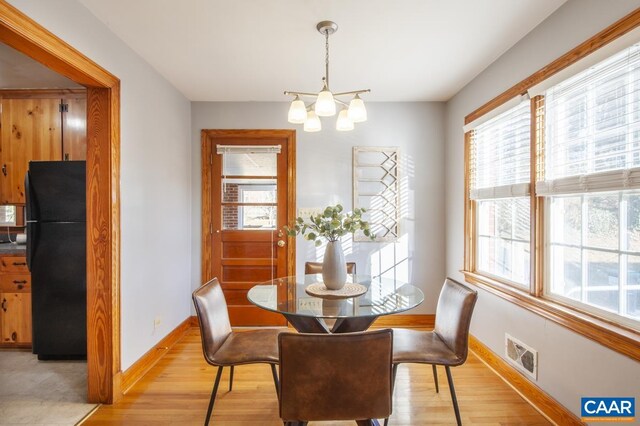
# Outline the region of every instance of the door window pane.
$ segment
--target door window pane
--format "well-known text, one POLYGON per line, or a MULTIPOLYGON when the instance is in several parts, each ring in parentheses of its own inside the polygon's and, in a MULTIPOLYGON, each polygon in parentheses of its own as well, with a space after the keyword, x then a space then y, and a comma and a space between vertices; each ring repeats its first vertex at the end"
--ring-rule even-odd
POLYGON ((222 207, 223 223, 223 229, 228 230, 245 230, 268 229, 275 229, 277 225, 276 206, 234 205, 227 205, 222 207))
POLYGON ((223 167, 222 174, 225 176, 277 176, 277 153, 251 152, 241 152, 239 153, 229 152, 223 154, 223 167))
POLYGON ((222 188, 222 201, 226 203, 277 203, 277 188, 276 179, 223 179, 222 188))

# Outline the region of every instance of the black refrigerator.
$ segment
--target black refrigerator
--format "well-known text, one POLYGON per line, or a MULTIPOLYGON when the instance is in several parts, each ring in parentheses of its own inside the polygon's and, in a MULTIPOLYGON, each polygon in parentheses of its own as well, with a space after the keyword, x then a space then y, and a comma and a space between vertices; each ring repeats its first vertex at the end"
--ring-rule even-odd
POLYGON ((31 161, 25 180, 26 197, 27 249, 27 263, 31 272, 32 286, 32 343, 33 353, 38 355, 38 359, 86 359, 86 165, 84 161, 31 161))

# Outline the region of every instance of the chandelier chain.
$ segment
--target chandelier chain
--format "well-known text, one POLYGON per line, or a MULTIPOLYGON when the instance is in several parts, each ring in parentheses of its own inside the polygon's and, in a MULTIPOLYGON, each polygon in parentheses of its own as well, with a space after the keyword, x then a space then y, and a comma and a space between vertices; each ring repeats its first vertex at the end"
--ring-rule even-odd
POLYGON ((325 30, 325 48, 326 52, 325 57, 325 83, 328 89, 329 85, 329 32, 325 30))

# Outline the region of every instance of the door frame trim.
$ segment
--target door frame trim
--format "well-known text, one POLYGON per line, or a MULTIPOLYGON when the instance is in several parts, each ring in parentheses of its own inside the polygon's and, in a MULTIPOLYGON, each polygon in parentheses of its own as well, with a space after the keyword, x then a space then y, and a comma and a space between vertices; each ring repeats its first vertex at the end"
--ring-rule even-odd
POLYGON ((74 48, 5 1, 0 1, 0 41, 10 46, 60 74, 87 88, 87 312, 87 335, 88 401, 94 403, 114 403, 121 397, 120 328, 120 80, 74 48))
MULTIPOLYGON (((213 217, 212 206, 210 195, 211 191, 212 161, 214 151, 215 139, 220 137, 229 138, 237 138, 266 139, 287 138, 287 201, 286 222, 291 225, 295 221, 296 213, 296 131, 288 129, 259 130, 255 129, 201 129, 201 136, 201 264, 201 286, 213 278, 213 265, 211 261, 213 250, 211 236, 211 225, 213 217)), ((295 275, 296 250, 295 243, 297 238, 287 236, 287 276, 295 275)))

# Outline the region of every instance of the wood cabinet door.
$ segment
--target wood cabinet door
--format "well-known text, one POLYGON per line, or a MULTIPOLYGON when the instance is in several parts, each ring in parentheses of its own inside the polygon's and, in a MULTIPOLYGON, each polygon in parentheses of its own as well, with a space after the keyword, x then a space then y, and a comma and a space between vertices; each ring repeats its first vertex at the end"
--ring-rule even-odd
POLYGON ((62 99, 65 106, 65 110, 62 114, 63 160, 68 161, 79 161, 86 160, 86 98, 77 98, 73 99, 62 99))
POLYGON ((0 175, 2 192, 0 198, 0 202, 6 204, 25 204, 25 196, 24 181, 29 161, 35 160, 48 161, 62 159, 62 138, 60 104, 60 99, 2 99, 2 109, 0 153, 1 171, 0 175))
POLYGON ((0 312, 2 316, 1 325, 1 343, 30 343, 32 339, 31 322, 31 293, 0 293, 1 308, 0 312))

